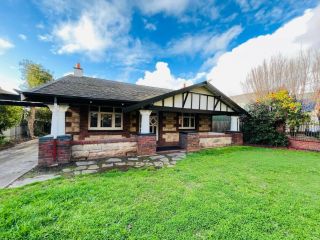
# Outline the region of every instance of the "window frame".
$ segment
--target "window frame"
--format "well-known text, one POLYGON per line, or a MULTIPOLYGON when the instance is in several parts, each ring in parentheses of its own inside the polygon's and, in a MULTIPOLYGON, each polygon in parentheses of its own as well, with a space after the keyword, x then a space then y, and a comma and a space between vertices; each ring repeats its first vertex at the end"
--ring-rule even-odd
POLYGON ((180 117, 181 117, 181 123, 179 127, 179 129, 195 129, 196 124, 195 121, 195 114, 189 113, 185 114, 187 113, 182 113, 180 117), (188 118, 189 126, 190 127, 187 127, 183 126, 184 121, 184 117, 185 119, 186 117, 188 118), (191 121, 192 123, 191 119, 193 119, 194 126, 191 126, 191 121), (188 115, 188 116, 185 115, 189 114, 188 115))
POLYGON ((91 105, 90 107, 89 105, 88 114, 88 130, 123 130, 123 113, 121 108, 121 112, 116 112, 115 110, 116 108, 120 108, 122 107, 104 106, 95 106, 97 105, 93 106, 92 107, 98 107, 98 110, 96 111, 91 111, 91 105), (101 115, 103 114, 112 114, 112 122, 111 127, 101 127, 101 115), (91 113, 97 113, 97 127, 91 127, 91 113), (116 114, 121 114, 121 127, 115 127, 115 118, 116 114), (113 112, 101 112, 101 107, 109 107, 113 109, 113 112))

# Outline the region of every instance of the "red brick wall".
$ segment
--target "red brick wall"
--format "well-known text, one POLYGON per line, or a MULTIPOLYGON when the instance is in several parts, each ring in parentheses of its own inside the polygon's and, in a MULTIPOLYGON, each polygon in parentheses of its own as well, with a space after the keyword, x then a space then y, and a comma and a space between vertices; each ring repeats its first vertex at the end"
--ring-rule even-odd
POLYGON ((315 141, 309 140, 302 140, 291 138, 289 138, 289 147, 292 148, 300 150, 307 150, 316 151, 320 151, 320 141, 318 140, 313 140, 315 141))
POLYGON ((85 140, 89 138, 92 136, 103 136, 107 137, 108 136, 112 137, 112 135, 118 135, 124 137, 130 137, 130 114, 128 113, 124 113, 123 116, 123 130, 90 130, 88 129, 88 125, 89 117, 88 119, 89 113, 89 106, 81 106, 80 109, 80 130, 79 137, 75 140, 85 140))
POLYGON ((142 134, 137 136, 137 151, 138 155, 152 155, 156 153, 156 146, 157 148, 156 140, 156 135, 154 134, 142 134))
POLYGON ((243 133, 239 132, 233 132, 232 134, 231 132, 232 138, 232 144, 235 145, 243 145, 243 133))
POLYGON ((200 147, 199 134, 195 132, 194 133, 188 132, 181 132, 180 135, 179 140, 179 144, 181 148, 186 150, 188 152, 196 151, 200 150, 200 147))
POLYGON ((62 136, 58 136, 56 140, 55 138, 54 140, 52 136, 47 136, 39 138, 39 144, 38 161, 38 165, 47 167, 64 163, 66 163, 70 162, 71 156, 71 148, 72 136, 70 135, 64 135, 62 136))

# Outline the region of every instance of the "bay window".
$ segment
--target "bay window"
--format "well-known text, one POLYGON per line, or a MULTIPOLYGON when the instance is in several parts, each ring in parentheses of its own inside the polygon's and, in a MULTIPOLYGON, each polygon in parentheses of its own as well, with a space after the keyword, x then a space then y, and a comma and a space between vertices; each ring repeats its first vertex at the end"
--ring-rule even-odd
POLYGON ((89 113, 89 130, 122 130, 123 126, 123 116, 122 109, 120 108, 115 107, 95 106, 90 106, 89 113))
POLYGON ((179 121, 180 129, 195 129, 195 118, 194 114, 186 113, 184 113, 180 116, 179 121))

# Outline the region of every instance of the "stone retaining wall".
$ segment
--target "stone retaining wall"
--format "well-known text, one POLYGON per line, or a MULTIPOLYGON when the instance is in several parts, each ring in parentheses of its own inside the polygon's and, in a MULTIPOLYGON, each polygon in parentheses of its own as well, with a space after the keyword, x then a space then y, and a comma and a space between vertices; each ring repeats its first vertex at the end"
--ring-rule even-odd
POLYGON ((112 139, 105 140, 87 141, 73 141, 71 150, 72 152, 72 160, 77 160, 77 161, 81 160, 96 159, 114 156, 132 156, 137 155, 138 150, 137 147, 137 141, 135 136, 130 138, 112 139))
POLYGON ((232 136, 228 134, 218 133, 213 133, 207 132, 209 133, 199 133, 200 147, 203 148, 207 148, 220 147, 227 146, 232 144, 232 136))

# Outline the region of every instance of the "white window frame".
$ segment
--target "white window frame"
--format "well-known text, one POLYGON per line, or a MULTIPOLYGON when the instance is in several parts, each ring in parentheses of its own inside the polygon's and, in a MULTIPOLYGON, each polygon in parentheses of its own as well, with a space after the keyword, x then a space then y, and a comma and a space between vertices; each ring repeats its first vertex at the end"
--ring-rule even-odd
POLYGON ((195 129, 195 124, 196 126, 195 119, 195 114, 190 113, 189 116, 183 116, 186 114, 182 113, 181 116, 181 127, 180 125, 179 129, 195 129), (190 118, 189 119, 189 126, 190 126, 192 127, 184 127, 183 125, 184 121, 182 120, 186 117, 190 118), (191 125, 191 119, 195 120, 194 121, 194 126, 192 126, 191 125))
POLYGON ((115 108, 120 108, 118 107, 111 107, 109 108, 113 108, 113 112, 101 112, 101 107, 109 107, 107 106, 96 106, 94 107, 98 107, 98 111, 90 111, 90 107, 89 105, 88 118, 88 130, 123 130, 123 112, 115 112, 115 108), (112 127, 101 127, 101 115, 104 114, 112 114, 112 127), (91 113, 97 113, 98 115, 97 123, 97 127, 91 127, 91 113), (121 114, 121 127, 115 127, 115 115, 117 114, 121 114))

